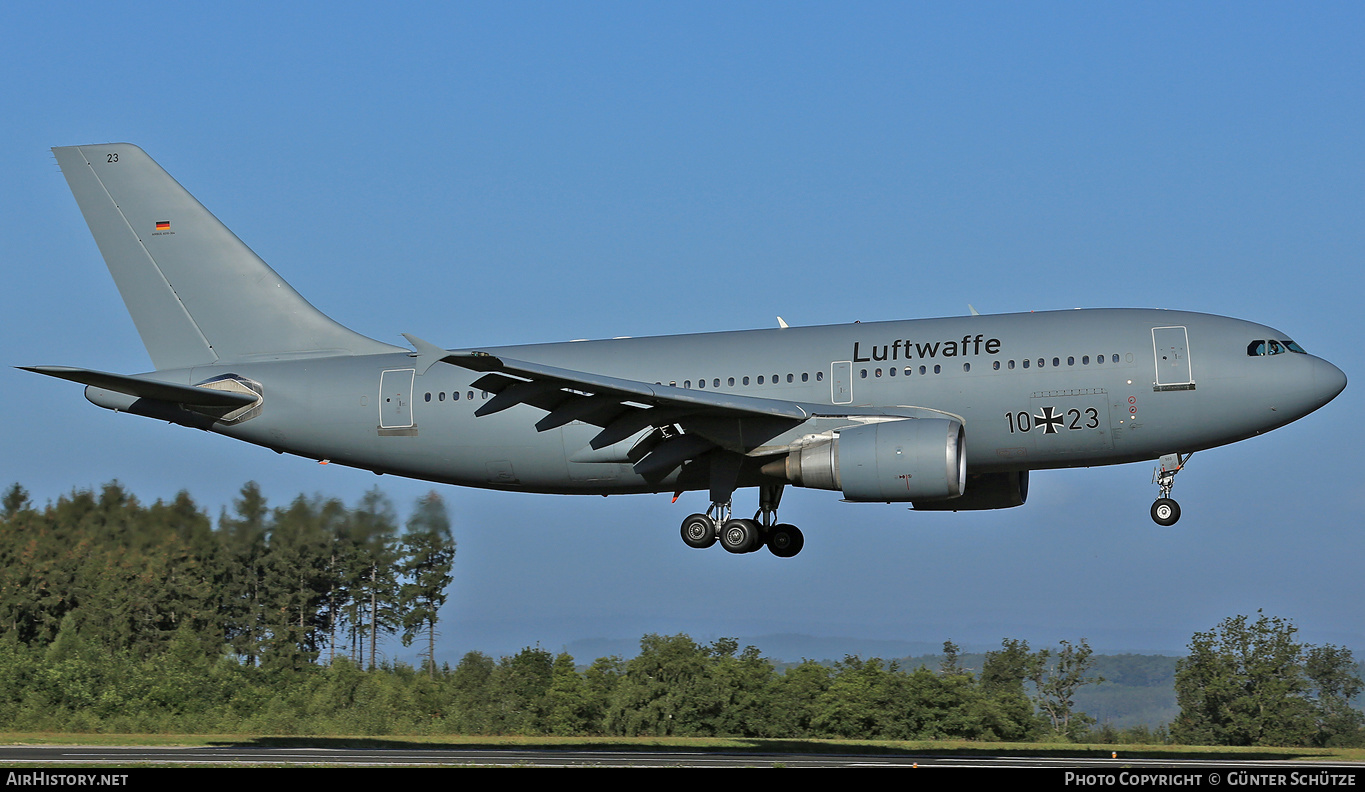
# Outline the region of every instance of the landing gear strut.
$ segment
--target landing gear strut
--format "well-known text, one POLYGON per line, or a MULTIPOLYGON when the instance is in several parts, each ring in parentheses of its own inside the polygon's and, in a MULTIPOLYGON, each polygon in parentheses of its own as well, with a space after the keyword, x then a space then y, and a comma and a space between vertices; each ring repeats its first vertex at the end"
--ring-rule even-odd
POLYGON ((1174 525, 1179 519, 1181 514, 1179 504, 1170 497, 1176 475, 1189 460, 1192 454, 1183 455, 1177 453, 1161 456, 1160 467, 1154 472, 1153 481, 1159 488, 1159 495, 1151 508, 1151 517, 1158 524, 1164 526, 1174 525))
POLYGON ((777 507, 781 497, 783 485, 765 485, 760 488, 760 505, 753 519, 732 518, 731 503, 713 502, 705 514, 691 514, 681 524, 682 539, 690 547, 701 549, 709 547, 719 542, 727 551, 737 554, 753 552, 766 545, 774 555, 784 558, 795 556, 804 546, 804 537, 795 525, 777 523, 777 507))
POLYGON ((791 524, 777 523, 777 511, 784 485, 765 485, 760 487, 760 496, 759 511, 755 516, 755 520, 760 520, 765 530, 767 546, 772 553, 781 558, 788 558, 797 555, 804 545, 803 535, 799 528, 791 524))

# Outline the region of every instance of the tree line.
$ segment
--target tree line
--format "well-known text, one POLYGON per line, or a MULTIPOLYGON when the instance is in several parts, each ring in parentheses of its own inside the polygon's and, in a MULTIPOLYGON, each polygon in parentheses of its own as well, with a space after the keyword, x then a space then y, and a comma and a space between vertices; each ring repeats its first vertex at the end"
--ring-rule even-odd
POLYGON ((248 732, 268 734, 438 734, 655 735, 799 738, 1150 741, 1242 745, 1365 745, 1361 712, 1351 704, 1362 692, 1359 669, 1347 648, 1300 644, 1293 624, 1280 618, 1235 616, 1192 638, 1189 655, 1178 662, 1175 682, 1180 714, 1168 729, 1115 731, 1076 709, 1075 695, 1084 685, 1100 684, 1086 640, 1035 650, 1022 640, 1007 639, 968 670, 956 645, 947 641, 937 667, 848 656, 836 663, 776 664, 730 638, 703 645, 684 635, 645 635, 634 658, 606 657, 581 666, 569 655, 532 647, 502 659, 471 651, 454 667, 434 663, 437 615, 451 577, 455 547, 445 506, 434 493, 420 500, 401 532, 392 504, 376 489, 350 507, 335 499, 299 497, 285 506, 269 507, 256 484, 248 483, 215 523, 185 494, 145 506, 114 482, 95 492, 76 491, 38 510, 17 484, 0 498, 0 729, 132 732, 248 732), (386 661, 379 647, 395 637, 423 646, 421 668, 386 661))
POLYGON ((1177 662, 1175 682, 1180 714, 1171 726, 1171 737, 1178 742, 1193 744, 1278 746, 1282 745, 1365 746, 1365 716, 1352 705, 1363 689, 1358 667, 1349 648, 1330 645, 1315 646, 1298 642, 1293 622, 1258 611, 1255 621, 1243 615, 1228 618, 1209 631, 1195 633, 1189 645, 1190 654, 1177 662))
POLYGON ((378 489, 370 490, 350 509, 338 499, 299 496, 286 506, 271 508, 254 481, 243 486, 230 511, 220 514, 216 528, 186 492, 146 507, 115 481, 95 492, 78 490, 36 510, 21 485, 10 486, 0 503, 0 631, 24 646, 47 646, 65 627, 101 649, 144 661, 164 654, 175 635, 189 636, 206 657, 228 652, 244 666, 299 668, 344 657, 361 666, 377 666, 380 644, 397 634, 405 645, 420 641, 431 674, 438 610, 445 600, 455 553, 446 506, 434 492, 419 501, 401 534, 393 506, 378 489))

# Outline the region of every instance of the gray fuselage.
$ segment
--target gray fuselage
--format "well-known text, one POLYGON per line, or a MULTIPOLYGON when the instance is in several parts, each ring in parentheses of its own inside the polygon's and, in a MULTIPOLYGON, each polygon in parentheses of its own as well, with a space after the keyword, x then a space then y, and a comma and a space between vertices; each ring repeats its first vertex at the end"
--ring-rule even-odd
MULTIPOLYGON (((1142 309, 1091 309, 588 341, 482 349, 490 354, 627 379, 699 390, 848 408, 920 407, 957 416, 965 428, 968 473, 1118 464, 1224 445, 1282 426, 1324 405, 1344 387, 1345 375, 1323 359, 1288 350, 1289 336, 1264 325, 1206 314, 1142 309), (1258 340, 1283 345, 1279 354, 1250 354, 1258 340)), ((239 425, 214 424, 213 431, 281 451, 366 469, 459 485, 540 492, 612 494, 677 489, 678 471, 652 482, 636 474, 626 456, 631 440, 593 452, 587 442, 600 428, 576 422, 539 433, 533 425, 545 412, 524 404, 481 418, 473 414, 490 396, 473 385, 479 373, 439 363, 418 374, 411 355, 399 353, 251 362, 154 372, 146 377, 189 385, 228 373, 260 382, 264 397, 259 415, 239 425)), ((812 430, 804 425, 765 445, 774 449, 812 430)), ((91 388, 91 400, 108 407, 111 395, 91 388)))

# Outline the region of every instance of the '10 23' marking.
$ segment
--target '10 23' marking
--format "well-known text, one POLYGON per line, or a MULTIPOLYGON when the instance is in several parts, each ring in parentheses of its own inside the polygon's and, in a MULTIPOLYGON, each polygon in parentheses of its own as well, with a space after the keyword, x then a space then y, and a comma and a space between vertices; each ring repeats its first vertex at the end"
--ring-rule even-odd
POLYGON ((1093 407, 1082 410, 1075 408, 1068 409, 1065 414, 1057 413, 1052 406, 1043 406, 1038 414, 1032 415, 1025 411, 1006 413, 1009 434, 1027 433, 1036 428, 1047 434, 1059 433, 1061 429, 1073 430, 1094 429, 1099 428, 1098 411, 1093 407))

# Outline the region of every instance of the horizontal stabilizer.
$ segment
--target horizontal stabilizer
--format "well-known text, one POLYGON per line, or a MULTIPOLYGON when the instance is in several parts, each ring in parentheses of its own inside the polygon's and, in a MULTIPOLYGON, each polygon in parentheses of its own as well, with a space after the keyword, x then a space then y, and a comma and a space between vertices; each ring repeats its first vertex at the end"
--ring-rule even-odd
POLYGON ((32 367, 18 367, 24 370, 124 394, 130 396, 198 407, 239 408, 255 404, 260 399, 257 395, 156 381, 137 377, 64 366, 36 366, 32 367))

